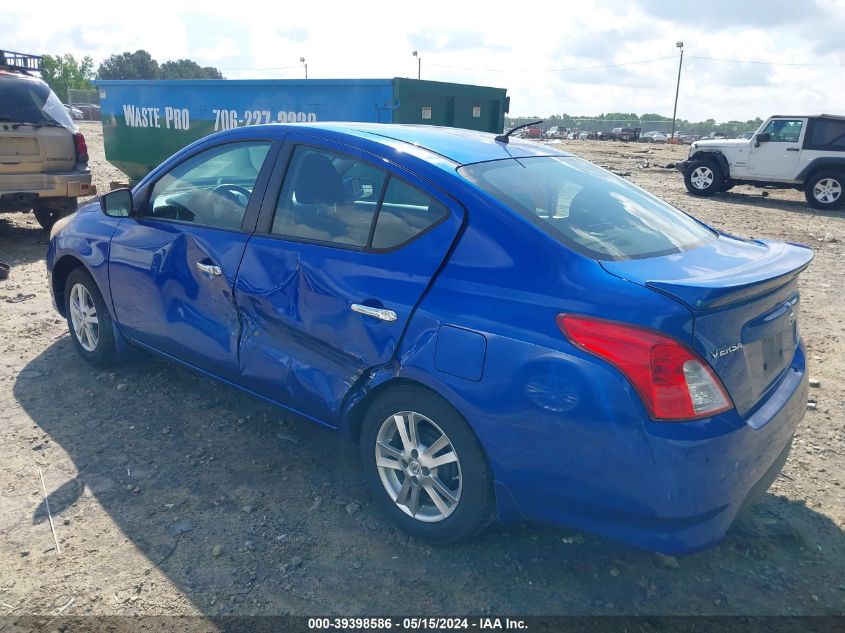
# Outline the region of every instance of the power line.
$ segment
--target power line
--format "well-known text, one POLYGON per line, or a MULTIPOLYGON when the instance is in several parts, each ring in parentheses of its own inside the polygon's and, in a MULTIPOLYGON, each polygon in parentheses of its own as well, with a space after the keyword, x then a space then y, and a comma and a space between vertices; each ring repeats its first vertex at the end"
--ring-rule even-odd
POLYGON ((540 69, 520 69, 484 68, 438 64, 428 64, 432 66, 444 68, 476 71, 491 72, 535 72, 539 73, 552 72, 562 72, 586 70, 603 69, 642 64, 672 59, 676 56, 666 56, 663 57, 619 63, 603 65, 575 67, 548 68, 540 69))
MULTIPOLYGON (((430 63, 430 66, 441 68, 471 71, 502 73, 506 72, 547 73, 581 71, 605 69, 637 65, 676 59, 675 55, 610 64, 586 66, 576 66, 552 68, 485 68, 466 66, 430 63)), ((816 67, 820 68, 845 67, 845 63, 810 63, 788 62, 775 62, 760 60, 749 60, 713 57, 698 55, 687 55, 689 59, 726 63, 750 64, 791 67, 816 67)), ((227 68, 221 68, 220 71, 239 71, 244 72, 289 70, 299 68, 299 66, 286 66, 284 67, 227 68)))
POLYGON ((758 60, 746 60, 722 58, 718 58, 702 56, 688 55, 689 58, 700 60, 735 63, 752 64, 778 66, 807 67, 844 67, 845 63, 833 63, 823 64, 821 63, 773 62, 758 60))
POLYGON ((284 67, 273 67, 251 68, 221 68, 218 70, 225 71, 258 71, 281 70, 285 70, 289 69, 300 68, 299 66, 288 66, 284 67))

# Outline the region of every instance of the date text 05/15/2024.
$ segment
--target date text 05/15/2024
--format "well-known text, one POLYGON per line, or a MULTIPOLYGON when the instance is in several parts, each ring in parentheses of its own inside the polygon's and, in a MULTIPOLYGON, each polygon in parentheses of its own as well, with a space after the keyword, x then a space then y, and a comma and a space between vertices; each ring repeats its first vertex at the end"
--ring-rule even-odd
POLYGON ((449 630, 524 630, 528 628, 525 621, 517 618, 483 617, 470 618, 466 617, 429 617, 309 617, 307 622, 308 630, 346 631, 361 630, 376 630, 380 631, 396 629, 398 631, 434 630, 438 631, 449 630))
MULTIPOLYGON (((313 112, 279 110, 274 113, 269 110, 247 109, 242 111, 228 108, 214 108, 210 110, 214 117, 214 131, 226 130, 239 127, 262 124, 274 123, 317 122, 317 115, 313 112)), ((160 128, 185 131, 190 130, 191 122, 190 109, 170 106, 160 107, 142 107, 131 104, 124 104, 123 109, 125 126, 136 128, 160 128)))

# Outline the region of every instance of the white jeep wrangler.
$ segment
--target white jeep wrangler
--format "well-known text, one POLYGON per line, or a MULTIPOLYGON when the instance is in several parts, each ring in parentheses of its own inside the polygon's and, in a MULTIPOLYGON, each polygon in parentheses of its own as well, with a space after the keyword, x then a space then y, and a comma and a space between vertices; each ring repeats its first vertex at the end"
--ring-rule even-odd
POLYGON ((677 164, 677 169, 682 172, 687 190, 693 195, 706 196, 729 189, 738 184, 803 190, 809 205, 819 209, 838 209, 845 201, 845 116, 822 115, 814 116, 771 116, 750 140, 736 139, 703 140, 694 142, 691 146, 687 160, 677 164))

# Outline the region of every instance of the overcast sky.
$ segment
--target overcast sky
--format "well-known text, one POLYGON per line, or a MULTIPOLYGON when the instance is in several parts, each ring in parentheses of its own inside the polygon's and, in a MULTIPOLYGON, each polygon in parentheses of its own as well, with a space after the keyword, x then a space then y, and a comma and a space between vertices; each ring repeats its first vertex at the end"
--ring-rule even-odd
POLYGON ((363 78, 416 77, 418 63, 410 51, 419 50, 423 78, 506 87, 511 98, 511 115, 590 114, 618 111, 672 115, 678 59, 677 40, 685 43, 678 116, 687 119, 743 120, 775 113, 845 112, 845 0, 714 0, 693 3, 680 0, 579 0, 575 2, 442 2, 434 0, 367 2, 363 0, 278 2, 229 2, 85 0, 78 2, 22 2, 6 3, 0 16, 0 48, 35 53, 91 55, 98 63, 111 54, 145 48, 159 61, 186 57, 219 68, 227 78, 301 78, 304 72, 298 58, 306 57, 310 78, 363 78), (776 63, 780 65, 707 60, 703 57, 776 63))

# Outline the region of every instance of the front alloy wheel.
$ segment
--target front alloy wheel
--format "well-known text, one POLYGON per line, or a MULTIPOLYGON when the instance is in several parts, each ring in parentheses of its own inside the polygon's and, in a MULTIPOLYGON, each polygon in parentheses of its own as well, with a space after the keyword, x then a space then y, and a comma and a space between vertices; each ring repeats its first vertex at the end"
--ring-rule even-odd
POLYGON ((71 288, 69 301, 71 325, 77 340, 84 350, 93 353, 96 349, 99 339, 99 325, 96 307, 93 298, 85 286, 81 283, 77 283, 71 288))
POLYGON ((684 175, 685 184, 688 191, 692 194, 698 196, 709 196, 721 190, 724 183, 724 178, 720 168, 713 162, 709 160, 695 161, 688 169, 684 175))
POLYGON ((80 267, 71 271, 66 280, 63 299, 64 311, 70 333, 70 337, 78 353, 87 361, 99 365, 107 365, 114 361, 117 353, 110 314, 97 285, 89 273, 84 268, 80 267))
POLYGON ((451 515, 460 502, 462 483, 460 462, 453 446, 445 432, 431 420, 419 413, 404 410, 389 417, 381 424, 375 448, 375 459, 380 479, 388 495, 402 512, 423 522, 439 522, 451 515))
POLYGON ((712 170, 709 166, 703 165, 693 170, 690 179, 696 189, 704 190, 711 186, 714 180, 714 175, 712 170))

